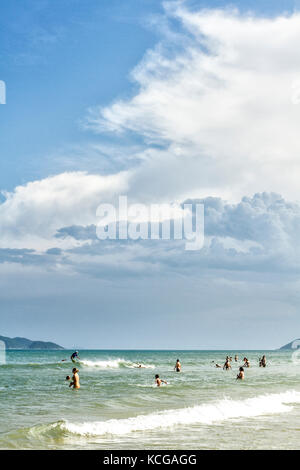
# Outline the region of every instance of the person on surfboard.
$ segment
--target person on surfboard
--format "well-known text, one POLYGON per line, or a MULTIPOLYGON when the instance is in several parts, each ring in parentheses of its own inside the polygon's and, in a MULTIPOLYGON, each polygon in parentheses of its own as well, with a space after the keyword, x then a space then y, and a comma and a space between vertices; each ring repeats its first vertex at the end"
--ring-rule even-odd
POLYGON ((76 362, 76 359, 80 359, 78 353, 78 351, 75 351, 75 353, 74 351, 70 357, 72 361, 72 362, 76 362))

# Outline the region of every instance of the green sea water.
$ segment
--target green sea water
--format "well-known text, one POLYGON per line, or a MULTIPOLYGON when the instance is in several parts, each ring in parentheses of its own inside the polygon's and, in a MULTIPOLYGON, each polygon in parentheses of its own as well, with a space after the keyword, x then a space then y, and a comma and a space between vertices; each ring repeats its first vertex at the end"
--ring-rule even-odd
POLYGON ((70 389, 65 379, 66 375, 71 375, 72 364, 69 358, 72 351, 8 351, 5 364, 0 365, 0 449, 300 449, 300 355, 291 352, 251 351, 80 351, 81 362, 78 366, 81 386, 80 390, 70 389), (223 364, 226 354, 233 356, 238 353, 239 362, 233 362, 231 372, 215 368, 215 363, 223 364), (251 367, 245 370, 245 381, 236 381, 236 374, 244 356, 250 360, 251 367), (160 388, 155 386, 154 379, 156 373, 169 384, 160 388), (258 358, 266 353, 268 363, 266 368, 258 368, 258 358), (173 372, 177 357, 182 362, 182 373, 173 372), (138 363, 143 364, 143 368, 136 368, 138 363))

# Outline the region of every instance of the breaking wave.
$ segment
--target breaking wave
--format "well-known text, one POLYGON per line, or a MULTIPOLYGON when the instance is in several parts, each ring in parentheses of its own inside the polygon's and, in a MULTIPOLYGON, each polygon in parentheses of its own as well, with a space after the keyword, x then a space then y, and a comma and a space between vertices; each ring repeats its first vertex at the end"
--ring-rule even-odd
POLYGON ((142 367, 140 368, 154 369, 155 367, 154 365, 150 364, 137 363, 118 358, 119 359, 103 360, 99 360, 95 361, 91 360, 80 360, 79 363, 80 364, 84 366, 89 367, 104 369, 108 369, 129 368, 139 368, 140 365, 142 367))
POLYGON ((276 394, 268 394, 242 400, 237 400, 225 399, 212 403, 186 408, 174 410, 165 410, 160 412, 123 419, 111 419, 107 421, 93 422, 74 423, 66 421, 61 421, 48 425, 38 426, 31 428, 31 432, 37 433, 58 434, 63 435, 74 434, 84 436, 124 435, 133 432, 141 432, 178 426, 193 425, 213 425, 228 420, 234 419, 253 418, 259 416, 290 412, 293 408, 293 404, 300 403, 300 392, 292 391, 276 394))

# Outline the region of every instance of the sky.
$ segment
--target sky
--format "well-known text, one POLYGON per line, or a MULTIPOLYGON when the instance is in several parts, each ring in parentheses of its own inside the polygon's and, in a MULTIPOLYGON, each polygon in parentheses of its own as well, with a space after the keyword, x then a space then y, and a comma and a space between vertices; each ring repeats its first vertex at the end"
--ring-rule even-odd
POLYGON ((69 348, 124 349, 276 349, 299 336, 300 257, 299 136, 300 104, 300 2, 272 0, 253 1, 151 0, 50 0, 13 0, 0 3, 0 79, 6 83, 6 104, 0 104, 0 335, 53 341, 69 348), (156 204, 203 203, 205 220, 204 245, 200 251, 186 251, 184 240, 99 240, 96 229, 98 204, 116 204, 120 195, 126 195, 131 203, 156 204))

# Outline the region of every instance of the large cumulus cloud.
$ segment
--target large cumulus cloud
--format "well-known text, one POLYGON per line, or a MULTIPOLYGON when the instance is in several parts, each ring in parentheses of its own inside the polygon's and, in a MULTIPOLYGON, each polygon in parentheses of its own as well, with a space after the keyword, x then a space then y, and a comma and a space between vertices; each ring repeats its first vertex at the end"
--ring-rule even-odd
POLYGON ((166 15, 170 21, 175 19, 181 23, 182 30, 179 38, 168 35, 154 50, 149 51, 133 72, 132 77, 138 86, 138 91, 129 99, 117 100, 109 106, 92 108, 86 125, 97 132, 110 131, 119 135, 129 131, 143 136, 148 147, 141 156, 143 164, 136 175, 135 188, 141 195, 153 191, 166 197, 190 196, 192 191, 203 197, 211 195, 235 199, 255 192, 276 191, 292 199, 298 197, 298 184, 300 143, 298 138, 300 74, 298 47, 300 39, 300 13, 284 15, 273 18, 261 18, 228 10, 211 10, 191 11, 184 7, 184 2, 166 4, 166 15))
MULTIPOLYGON (((296 269, 299 257, 298 240, 300 228, 300 205, 278 195, 274 191, 296 196, 298 185, 300 143, 298 137, 299 114, 297 80, 300 69, 297 45, 300 39, 300 14, 294 14, 272 18, 259 18, 234 11, 212 10, 190 11, 182 2, 165 5, 166 20, 181 22, 180 34, 166 34, 154 50, 148 52, 132 74, 140 89, 129 99, 116 101, 106 108, 93 108, 85 124, 96 131, 133 132, 144 138, 144 144, 132 152, 129 168, 106 176, 78 171, 66 172, 16 187, 14 191, 4 194, 6 199, 0 206, 0 244, 3 262, 36 263, 38 259, 51 265, 61 259, 74 270, 83 269, 96 275, 104 266, 106 274, 117 265, 120 272, 156 272, 160 268, 188 272, 204 269, 251 270, 296 269), (117 196, 126 193, 135 202, 203 202, 205 207, 205 247, 198 253, 186 253, 183 242, 99 242, 95 232, 97 206, 102 202, 117 202, 117 196), (243 196, 257 189, 265 191, 252 196, 243 196)), ((123 154, 129 158, 127 147, 123 154)))

